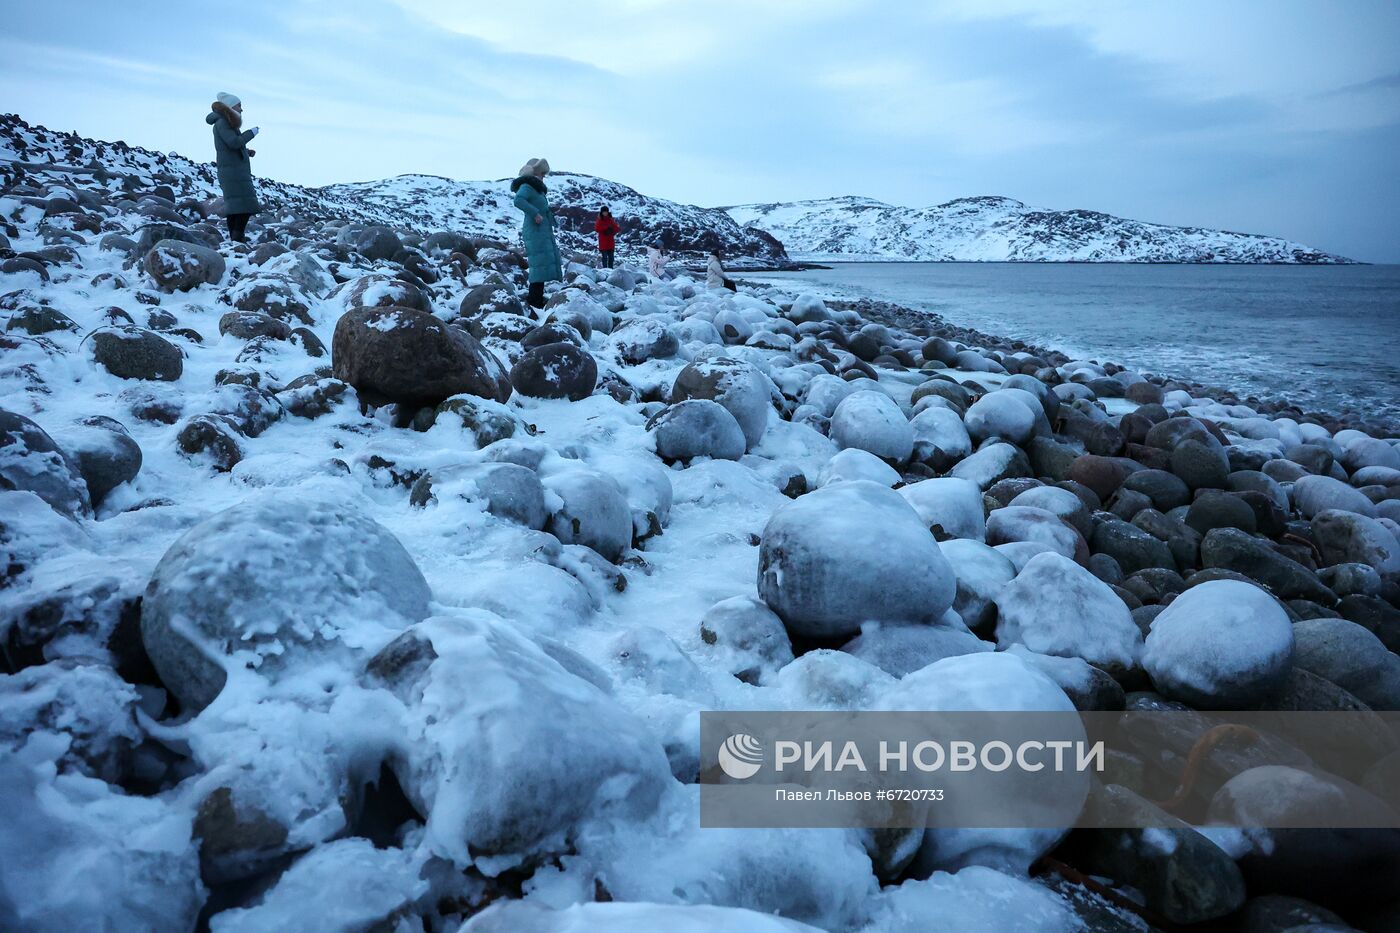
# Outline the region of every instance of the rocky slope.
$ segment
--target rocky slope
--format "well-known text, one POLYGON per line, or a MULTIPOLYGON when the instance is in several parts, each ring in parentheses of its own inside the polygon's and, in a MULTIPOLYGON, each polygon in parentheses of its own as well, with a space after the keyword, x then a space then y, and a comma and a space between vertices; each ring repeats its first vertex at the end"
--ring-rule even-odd
MULTIPOLYGON (((764 231, 742 228, 724 212, 646 196, 624 185, 591 176, 560 172, 550 175, 551 201, 559 221, 558 236, 562 248, 595 253, 597 241, 592 227, 599 206, 609 204, 623 228, 618 240, 619 257, 640 256, 648 245, 659 244, 687 262, 698 262, 710 249, 723 249, 728 266, 739 269, 780 267, 788 263, 782 244, 764 231)), ((449 230, 468 236, 512 243, 518 241, 519 213, 512 205, 508 179, 474 182, 419 175, 405 175, 383 180, 308 188, 259 177, 258 187, 265 206, 314 219, 333 217, 370 223, 388 223, 422 232, 449 230)), ((181 196, 206 198, 218 194, 211 164, 172 153, 163 154, 117 142, 97 141, 27 123, 14 114, 0 117, 0 176, 13 177, 27 163, 56 164, 78 169, 96 166, 100 178, 148 177, 181 196)))
POLYGON ((1238 833, 1216 824, 1339 796, 1394 793, 1395 739, 1379 728, 1343 784, 1286 744, 1215 755, 1208 709, 1400 710, 1400 443, 1282 404, 1243 405, 1237 397, 952 327, 929 316, 774 292, 707 290, 695 281, 569 263, 542 313, 522 306, 523 258, 490 242, 404 223, 381 227, 296 191, 249 226, 252 244, 225 243, 206 187, 157 158, 112 147, 7 174, 0 186, 0 801, 0 928, 30 931, 589 931, 718 930, 891 933, 929 929, 1129 933, 1213 923, 1252 929, 1393 929, 1399 916, 1400 830, 1238 833), (1062 801, 1073 808, 1129 807, 1157 829, 702 829, 699 784, 714 777, 696 727, 702 710, 1162 710, 1181 712, 1170 760, 1123 750, 1109 788, 1062 801), (1172 815, 1161 808, 1196 749, 1204 763, 1172 815))
POLYGON ((962 198, 929 208, 896 207, 870 198, 842 197, 801 202, 733 206, 725 209, 739 223, 768 231, 784 243, 793 259, 812 261, 1134 262, 1239 263, 1338 263, 1350 260, 1278 238, 1190 227, 1175 227, 1141 222, 1087 210, 1043 210, 1003 197, 962 198))

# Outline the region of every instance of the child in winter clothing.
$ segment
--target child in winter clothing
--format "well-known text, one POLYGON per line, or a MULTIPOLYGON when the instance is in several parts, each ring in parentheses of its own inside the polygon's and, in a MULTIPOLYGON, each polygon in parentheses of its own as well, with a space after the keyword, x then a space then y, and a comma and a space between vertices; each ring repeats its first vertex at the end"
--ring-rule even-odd
POLYGON ((602 261, 602 268, 614 268, 615 242, 615 235, 620 232, 620 226, 611 213, 609 208, 605 206, 601 209, 594 228, 597 235, 599 249, 602 261))

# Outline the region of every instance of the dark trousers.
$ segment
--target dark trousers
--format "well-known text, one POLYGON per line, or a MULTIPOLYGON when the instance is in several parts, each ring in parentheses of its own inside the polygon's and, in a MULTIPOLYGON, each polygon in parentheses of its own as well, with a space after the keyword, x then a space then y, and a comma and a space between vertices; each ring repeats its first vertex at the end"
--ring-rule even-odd
POLYGON ((237 242, 247 242, 246 233, 246 227, 251 216, 251 213, 240 213, 236 214, 230 214, 226 217, 230 238, 237 242))
POLYGON ((605 268, 614 268, 614 258, 615 252, 612 248, 605 250, 600 250, 602 261, 602 266, 605 268))
POLYGON ((544 282, 531 282, 528 287, 527 304, 534 308, 541 309, 545 306, 544 293, 544 282))

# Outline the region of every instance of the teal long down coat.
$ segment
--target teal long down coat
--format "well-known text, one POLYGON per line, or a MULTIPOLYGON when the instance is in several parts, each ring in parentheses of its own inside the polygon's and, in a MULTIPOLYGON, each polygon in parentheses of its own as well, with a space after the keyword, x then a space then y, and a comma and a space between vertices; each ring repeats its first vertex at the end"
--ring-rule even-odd
POLYGON ((546 197, 547 189, 542 181, 532 176, 522 176, 512 182, 511 189, 514 193, 514 204, 524 215, 521 233, 528 259, 528 281, 532 283, 553 281, 562 279, 562 263, 554 232, 555 222, 546 197), (535 224, 535 216, 543 218, 541 223, 535 224))
POLYGON ((251 131, 239 132, 241 121, 237 115, 221 104, 215 104, 205 121, 212 126, 216 155, 217 176, 224 200, 226 215, 258 213, 261 209, 254 185, 247 145, 253 138, 251 131))

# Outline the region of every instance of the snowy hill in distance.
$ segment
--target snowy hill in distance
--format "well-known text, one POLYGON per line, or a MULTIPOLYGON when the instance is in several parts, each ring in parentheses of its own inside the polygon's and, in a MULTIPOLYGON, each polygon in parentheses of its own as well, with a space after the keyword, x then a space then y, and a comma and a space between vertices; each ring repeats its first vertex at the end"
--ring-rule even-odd
POLYGON ((851 196, 817 200, 726 207, 728 214, 746 227, 763 229, 781 240, 794 260, 814 261, 1121 262, 1170 263, 1347 263, 1351 260, 1279 238, 1191 227, 1178 227, 1141 222, 1087 210, 1042 210, 1009 198, 990 196, 961 198, 926 209, 894 206, 871 198, 851 196))
MULTIPOLYGON (((778 265, 787 260, 782 244, 761 229, 742 227, 722 210, 703 208, 647 196, 624 185, 594 176, 554 171, 546 180, 562 246, 587 251, 597 248, 593 226, 600 206, 608 205, 623 228, 618 240, 622 250, 638 251, 656 243, 673 252, 707 252, 718 247, 728 256, 778 265)), ((408 174, 377 181, 333 185, 321 190, 333 200, 353 202, 395 218, 395 222, 430 229, 449 229, 469 235, 512 240, 520 224, 520 213, 513 205, 508 180, 484 181, 460 181, 437 176, 408 174)))

